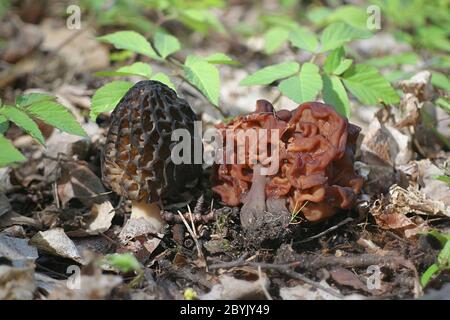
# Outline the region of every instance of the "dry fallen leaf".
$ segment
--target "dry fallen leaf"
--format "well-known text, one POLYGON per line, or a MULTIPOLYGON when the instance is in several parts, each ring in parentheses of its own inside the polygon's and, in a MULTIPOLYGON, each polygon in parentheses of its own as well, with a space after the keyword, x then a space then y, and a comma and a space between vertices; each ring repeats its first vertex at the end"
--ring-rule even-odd
POLYGON ((406 189, 393 185, 389 190, 388 195, 376 200, 370 209, 370 211, 379 226, 384 229, 391 229, 400 231, 404 233, 406 237, 410 237, 427 230, 428 226, 425 220, 418 215, 427 216, 450 217, 450 213, 442 201, 437 201, 429 199, 422 193, 418 190, 411 186, 406 189), (411 218, 406 215, 413 212, 416 215, 411 218))
POLYGON ((262 272, 262 277, 255 281, 250 281, 237 279, 233 277, 227 275, 223 275, 219 277, 220 284, 214 285, 210 292, 199 297, 202 300, 224 300, 247 299, 252 299, 263 298, 264 294, 263 287, 267 289, 269 286, 269 280, 266 275, 262 272))
POLYGON ((38 258, 38 253, 36 248, 29 245, 27 240, 19 238, 11 237, 6 235, 0 234, 0 257, 4 257, 11 261, 14 266, 18 266, 23 263, 27 261, 33 261, 38 258))
POLYGON ((30 243, 37 247, 38 249, 51 254, 61 257, 68 258, 80 263, 84 264, 85 262, 74 243, 65 233, 63 229, 59 228, 55 228, 47 231, 41 231, 36 234, 31 238, 30 243))
POLYGON ((344 268, 337 267, 330 271, 330 274, 333 279, 333 280, 342 285, 349 286, 357 290, 360 290, 368 292, 367 286, 361 281, 361 279, 352 272, 344 268))
POLYGON ((107 299, 114 288, 118 286, 122 283, 122 279, 120 276, 110 275, 105 275, 98 273, 94 275, 81 275, 79 279, 79 283, 72 283, 73 287, 67 285, 67 283, 55 286, 48 297, 49 300, 94 300, 107 299))
POLYGON ((106 231, 110 228, 112 220, 115 214, 115 211, 108 198, 107 193, 100 179, 83 163, 69 161, 61 164, 61 177, 58 181, 58 196, 64 208, 70 200, 74 198, 79 199, 86 207, 91 208, 91 216, 85 222, 86 227, 83 230, 71 231, 71 236, 81 236, 98 234, 106 231))
POLYGON ((8 199, 3 193, 0 193, 0 216, 4 215, 6 213, 10 212, 11 210, 12 209, 8 199))

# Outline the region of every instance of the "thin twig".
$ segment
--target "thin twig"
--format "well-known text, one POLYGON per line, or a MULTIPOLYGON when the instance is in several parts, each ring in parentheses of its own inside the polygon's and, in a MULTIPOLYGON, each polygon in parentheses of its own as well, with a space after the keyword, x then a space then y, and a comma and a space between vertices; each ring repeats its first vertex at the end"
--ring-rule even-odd
POLYGON ((195 233, 183 215, 179 210, 178 213, 187 229, 189 233, 193 239, 196 245, 196 248, 198 253, 198 257, 204 261, 207 269, 206 260, 207 259, 205 259, 199 243, 195 233))
POLYGON ((315 235, 299 241, 294 242, 294 244, 299 244, 311 241, 312 240, 319 238, 324 235, 329 233, 350 222, 354 220, 353 219, 349 217, 342 221, 326 230, 315 235))
POLYGON ((266 287, 262 281, 262 273, 261 268, 262 267, 258 266, 258 275, 259 279, 258 280, 262 289, 263 292, 267 299, 268 300, 273 300, 273 299, 268 291, 266 287))

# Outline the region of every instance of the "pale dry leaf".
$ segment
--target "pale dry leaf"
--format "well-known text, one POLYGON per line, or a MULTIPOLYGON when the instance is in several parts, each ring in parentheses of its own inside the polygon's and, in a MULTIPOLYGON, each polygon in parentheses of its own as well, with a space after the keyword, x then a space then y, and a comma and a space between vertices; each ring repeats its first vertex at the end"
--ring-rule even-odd
POLYGON ((62 228, 57 228, 46 231, 41 231, 36 234, 31 238, 30 243, 35 246, 39 249, 50 254, 65 258, 68 258, 80 263, 85 263, 85 262, 72 240, 67 236, 62 228))
POLYGON ((262 277, 255 281, 250 281, 237 279, 233 277, 227 275, 223 275, 219 277, 220 284, 214 285, 210 292, 199 297, 202 300, 225 300, 246 299, 250 299, 263 298, 264 296, 263 288, 264 286, 267 290, 269 286, 269 280, 266 275, 262 272, 262 277))
POLYGON ((74 283, 75 288, 72 288, 65 283, 55 286, 48 297, 49 300, 100 300, 109 298, 110 295, 113 289, 122 283, 122 279, 120 276, 112 275, 104 275, 96 272, 94 275, 82 275, 79 279, 79 283, 74 283))

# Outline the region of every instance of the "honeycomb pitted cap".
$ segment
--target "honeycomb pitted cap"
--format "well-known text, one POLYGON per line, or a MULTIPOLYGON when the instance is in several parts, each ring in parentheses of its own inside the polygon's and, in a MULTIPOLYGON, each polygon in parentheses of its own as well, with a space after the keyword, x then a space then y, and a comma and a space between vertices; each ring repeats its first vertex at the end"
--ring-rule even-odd
POLYGON ((182 201, 187 199, 190 189, 195 187, 201 174, 201 164, 194 164, 193 154, 190 163, 174 164, 171 157, 171 150, 179 142, 171 140, 172 132, 177 129, 186 129, 190 134, 191 150, 194 150, 194 142, 197 136, 194 131, 195 114, 186 101, 178 97, 175 92, 167 86, 157 81, 148 81, 137 82, 119 102, 111 115, 111 122, 102 156, 102 175, 104 183, 119 195, 133 201, 160 202, 182 201))

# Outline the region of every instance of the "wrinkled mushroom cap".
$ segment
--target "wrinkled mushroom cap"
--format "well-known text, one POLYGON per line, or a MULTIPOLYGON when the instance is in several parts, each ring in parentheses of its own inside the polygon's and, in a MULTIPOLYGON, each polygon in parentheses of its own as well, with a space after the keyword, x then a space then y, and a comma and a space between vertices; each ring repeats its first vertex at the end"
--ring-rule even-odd
MULTIPOLYGON (((356 140, 360 130, 357 126, 350 124, 347 119, 338 114, 332 106, 317 102, 310 102, 302 104, 292 111, 282 110, 275 112, 271 104, 263 100, 258 100, 255 113, 235 118, 226 125, 220 125, 219 129, 224 135, 226 129, 238 130, 259 129, 280 129, 279 152, 279 169, 277 173, 264 179, 266 199, 285 199, 292 213, 302 207, 301 214, 311 221, 318 221, 333 215, 338 208, 348 209, 362 187, 363 179, 355 173, 353 166, 356 140)), ((247 195, 252 187, 253 166, 250 162, 243 164, 222 164, 216 167, 213 190, 220 195, 223 202, 233 206, 250 201, 247 195)), ((246 154, 246 160, 256 156, 246 154)), ((247 144, 244 152, 250 153, 247 144)))
POLYGON ((171 140, 171 135, 174 129, 187 129, 191 135, 192 150, 194 150, 194 122, 196 118, 194 113, 186 101, 178 97, 174 91, 167 86, 157 81, 141 81, 134 85, 119 102, 111 115, 111 122, 103 152, 102 173, 104 183, 118 194, 130 200, 151 202, 164 201, 185 201, 190 189, 196 185, 200 175, 201 165, 191 164, 183 164, 175 165, 171 158, 171 150, 177 142, 171 140))

